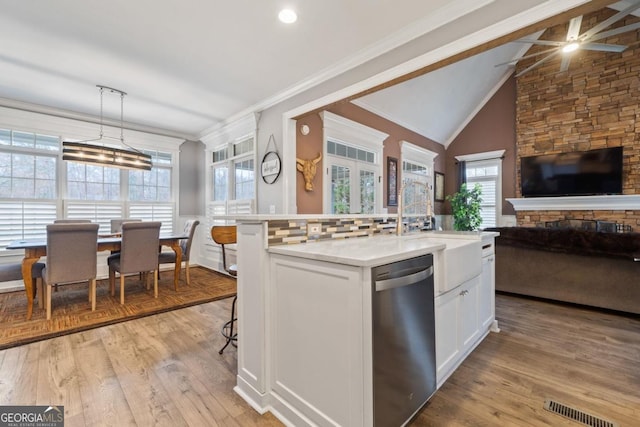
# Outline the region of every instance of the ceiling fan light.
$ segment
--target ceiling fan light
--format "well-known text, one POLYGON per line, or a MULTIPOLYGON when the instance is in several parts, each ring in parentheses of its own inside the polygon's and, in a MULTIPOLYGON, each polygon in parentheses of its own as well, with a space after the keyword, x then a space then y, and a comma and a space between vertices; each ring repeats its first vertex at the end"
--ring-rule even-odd
POLYGON ((565 53, 569 53, 574 51, 578 49, 579 47, 579 43, 577 42, 573 42, 566 44, 562 49, 562 51, 565 53))

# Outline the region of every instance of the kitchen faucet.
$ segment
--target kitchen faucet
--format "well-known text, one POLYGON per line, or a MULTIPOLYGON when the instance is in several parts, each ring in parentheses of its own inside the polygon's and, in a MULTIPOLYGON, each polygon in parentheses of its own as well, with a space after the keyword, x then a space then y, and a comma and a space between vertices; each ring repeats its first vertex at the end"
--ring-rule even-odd
MULTIPOLYGON (((400 237, 403 233, 403 215, 405 207, 403 199, 403 195, 406 188, 417 185, 425 188, 426 207, 426 211, 425 216, 430 219, 432 215, 432 208, 430 194, 430 189, 428 184, 423 182, 415 181, 407 181, 402 184, 398 196, 398 201, 396 230, 396 234, 400 237)), ((407 206, 408 207, 418 205, 417 203, 413 203, 407 206)))

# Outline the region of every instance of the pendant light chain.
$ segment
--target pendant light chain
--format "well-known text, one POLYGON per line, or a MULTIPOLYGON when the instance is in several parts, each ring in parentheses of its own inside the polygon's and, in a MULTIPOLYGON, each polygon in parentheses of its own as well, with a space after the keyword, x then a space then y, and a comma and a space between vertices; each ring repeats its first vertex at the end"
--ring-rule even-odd
POLYGON ((99 86, 100 88, 100 131, 99 136, 101 140, 103 137, 103 92, 104 88, 99 86))
POLYGON ((124 97, 125 93, 124 92, 120 92, 121 104, 120 127, 121 132, 120 139, 122 144, 124 145, 124 138, 123 129, 124 125, 123 120, 123 115, 124 97))
POLYGON ((127 169, 148 171, 152 169, 153 165, 151 155, 145 153, 131 146, 124 141, 124 97, 128 93, 106 86, 100 85, 96 85, 100 91, 100 134, 98 139, 85 140, 81 141, 63 141, 63 160, 127 169), (91 142, 102 142, 104 138, 117 139, 113 137, 104 136, 104 91, 105 89, 111 92, 120 94, 120 142, 123 148, 115 148, 105 145, 88 144, 91 142))

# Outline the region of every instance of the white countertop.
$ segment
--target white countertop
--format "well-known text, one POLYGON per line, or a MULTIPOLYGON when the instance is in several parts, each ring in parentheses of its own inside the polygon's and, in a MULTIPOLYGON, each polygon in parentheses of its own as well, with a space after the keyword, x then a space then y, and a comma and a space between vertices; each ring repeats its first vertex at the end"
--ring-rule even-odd
POLYGON ((438 251, 444 249, 446 245, 440 242, 430 242, 428 238, 416 238, 408 236, 383 235, 385 236, 364 237, 334 240, 329 240, 290 245, 273 246, 268 249, 270 253, 286 255, 360 267, 371 267, 390 263, 438 251))
POLYGON ((448 243, 446 239, 479 240, 496 236, 500 233, 492 232, 473 232, 435 231, 407 234, 402 236, 390 235, 380 235, 367 237, 314 241, 297 244, 272 246, 267 250, 271 253, 361 267, 371 267, 385 264, 443 250, 449 245, 453 247, 460 246, 452 242, 448 243))

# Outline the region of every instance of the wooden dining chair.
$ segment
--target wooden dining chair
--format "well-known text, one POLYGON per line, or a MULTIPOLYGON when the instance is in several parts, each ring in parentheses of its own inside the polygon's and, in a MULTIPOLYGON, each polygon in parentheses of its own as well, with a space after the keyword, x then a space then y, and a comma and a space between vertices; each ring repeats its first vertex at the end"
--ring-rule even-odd
MULTIPOLYGON (((236 264, 228 264, 225 249, 225 245, 237 243, 237 229, 235 225, 233 226, 213 226, 211 230, 211 234, 213 241, 221 246, 223 268, 232 277, 236 278, 238 272, 236 264)), ((237 340, 237 332, 234 332, 235 322, 238 320, 235 316, 235 312, 237 300, 237 292, 232 301, 231 318, 223 326, 221 332, 226 339, 225 345, 218 351, 221 355, 229 344, 237 340)))
MULTIPOLYGON (((185 262, 185 279, 188 286, 190 283, 190 268, 189 264, 190 252, 195 231, 200 222, 194 219, 186 221, 183 231, 188 238, 180 240, 180 244, 182 255, 182 261, 185 262)), ((158 259, 158 264, 175 263, 176 259, 176 253, 172 251, 170 252, 160 252, 158 259)), ((159 269, 157 274, 160 274, 159 269)))
MULTIPOLYGON (((122 239, 120 252, 109 256, 107 261, 109 268, 109 279, 111 295, 115 296, 115 275, 117 272, 120 276, 120 303, 124 305, 124 294, 125 277, 128 275, 143 273, 152 273, 154 282, 154 297, 158 298, 158 280, 157 271, 158 267, 159 241, 159 237, 161 222, 148 222, 126 222, 122 224, 122 239)), ((147 287, 149 290, 149 276, 145 274, 147 287)))
POLYGON ((93 312, 96 306, 97 243, 99 224, 75 223, 47 224, 47 254, 46 265, 42 272, 42 277, 46 295, 46 314, 47 320, 51 319, 51 302, 52 286, 88 281, 90 285, 89 299, 93 312))

